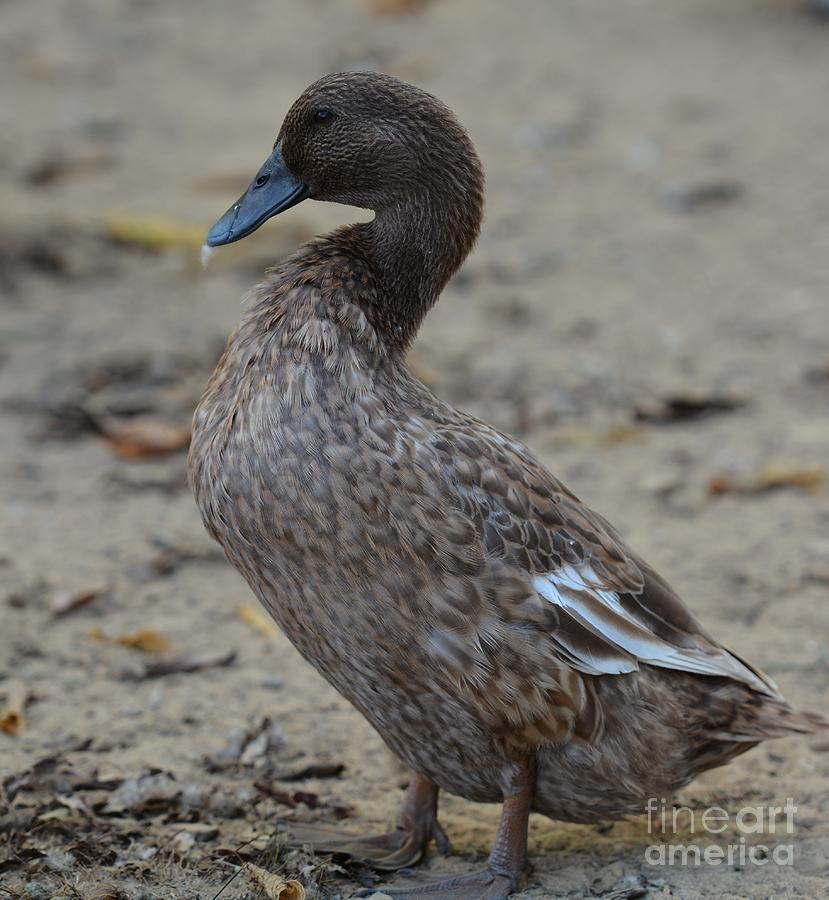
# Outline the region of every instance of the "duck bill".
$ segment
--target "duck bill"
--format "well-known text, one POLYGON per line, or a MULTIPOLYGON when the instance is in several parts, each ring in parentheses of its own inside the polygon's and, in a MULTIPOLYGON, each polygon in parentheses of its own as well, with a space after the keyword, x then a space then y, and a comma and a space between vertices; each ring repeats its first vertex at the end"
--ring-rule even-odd
POLYGON ((229 244, 250 235, 269 219, 305 200, 310 194, 308 187, 290 172, 284 162, 279 144, 276 144, 273 152, 261 168, 241 198, 231 206, 209 231, 206 240, 208 246, 213 247, 229 244))

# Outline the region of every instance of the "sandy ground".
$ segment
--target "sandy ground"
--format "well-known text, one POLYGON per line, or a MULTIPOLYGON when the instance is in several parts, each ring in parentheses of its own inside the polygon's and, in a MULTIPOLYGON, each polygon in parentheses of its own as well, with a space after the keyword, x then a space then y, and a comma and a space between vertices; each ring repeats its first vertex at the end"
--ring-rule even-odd
MULTIPOLYGON (((199 898, 231 898, 263 896, 238 866, 250 861, 303 880, 311 897, 349 897, 370 873, 326 867, 271 840, 278 819, 381 829, 392 820, 405 776, 378 737, 280 637, 250 617, 248 589, 208 542, 185 484, 183 450, 145 459, 149 439, 174 447, 238 311, 238 299, 266 267, 307 236, 347 219, 351 211, 307 203, 217 257, 206 275, 196 263, 200 235, 238 194, 267 154, 282 114, 302 88, 325 71, 379 67, 430 88, 456 109, 477 142, 489 176, 488 213, 479 247, 429 319, 415 348, 415 366, 443 397, 525 438, 568 485, 617 524, 633 545, 671 580, 715 634, 770 673, 797 705, 827 712, 829 600, 829 308, 829 26, 785 0, 575 2, 458 0, 412 3, 309 0, 162 3, 157 0, 33 0, 0 4, 0 411, 0 701, 6 708, 0 740, 0 897, 199 898), (198 669, 153 677, 154 665, 198 669)), ((829 893, 829 740, 817 736, 769 743, 689 787, 681 799, 696 808, 797 803, 793 835, 748 835, 749 842, 794 844, 794 865, 648 866, 645 819, 599 829, 531 820, 533 872, 527 897, 826 897, 829 893)), ((429 863, 434 872, 467 872, 484 860, 499 812, 445 796, 441 813, 457 852, 429 863)), ((706 841, 684 828, 674 842, 706 841)), ((740 841, 731 827, 719 843, 740 841)))

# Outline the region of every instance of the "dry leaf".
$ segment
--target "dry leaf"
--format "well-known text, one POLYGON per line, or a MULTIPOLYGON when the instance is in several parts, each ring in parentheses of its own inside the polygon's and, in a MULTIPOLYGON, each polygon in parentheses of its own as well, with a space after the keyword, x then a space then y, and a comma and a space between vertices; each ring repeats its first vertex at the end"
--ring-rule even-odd
POLYGON ((108 799, 102 811, 106 815, 115 815, 169 812, 178 808, 184 786, 169 773, 156 771, 124 780, 108 799))
POLYGON ((114 640, 121 645, 140 650, 147 653, 163 653, 169 651, 171 647, 170 641, 156 631, 149 629, 143 629, 130 634, 124 634, 117 636, 114 640))
POLYGON ((206 669, 231 665, 236 660, 236 651, 231 650, 220 654, 208 654, 197 656, 186 654, 179 656, 168 657, 146 662, 129 665, 120 670, 116 675, 119 680, 134 681, 166 676, 172 674, 198 672, 206 669))
POLYGON ((316 792, 299 790, 291 791, 276 786, 261 778, 254 781, 254 787, 263 794, 291 808, 295 808, 302 803, 311 809, 323 808, 331 811, 339 818, 344 818, 350 816, 354 810, 335 797, 323 800, 316 792))
POLYGON ((81 791, 113 791, 124 781, 119 777, 100 778, 97 774, 85 775, 60 765, 61 760, 59 755, 53 754, 38 760, 26 771, 8 776, 2 779, 2 787, 7 801, 11 801, 22 790, 34 792, 44 791, 53 794, 65 794, 81 791))
POLYGON ((253 864, 249 863, 247 867, 248 874, 253 884, 263 889, 270 900, 305 900, 306 896, 305 889, 299 881, 293 879, 286 881, 283 878, 253 864))
POLYGON ((284 748, 284 737, 278 724, 274 723, 268 718, 264 717, 252 726, 246 729, 233 728, 229 733, 227 743, 222 749, 205 757, 204 762, 209 771, 215 772, 222 771, 242 765, 251 765, 271 752, 284 748))
POLYGON ((98 625, 89 630, 89 636, 95 640, 115 643, 148 653, 165 653, 171 649, 171 642, 158 632, 151 629, 141 629, 135 632, 122 634, 113 636, 107 633, 98 625))
POLYGON ((177 854, 181 856, 185 856, 192 850, 195 845, 196 839, 193 833, 185 831, 180 831, 171 838, 171 843, 177 854))
POLYGON ((80 609, 88 605, 104 593, 104 588, 93 588, 77 591, 64 593, 57 596, 50 605, 50 612, 53 617, 58 618, 67 615, 80 609))
POLYGON ((826 475, 824 471, 816 467, 811 467, 780 464, 770 464, 765 466, 758 472, 756 482, 759 490, 771 490, 783 487, 793 487, 811 491, 816 491, 822 488, 826 479, 826 475))
POLYGON ((283 782, 294 782, 314 778, 334 778, 339 777, 346 768, 344 763, 312 763, 293 771, 286 771, 277 773, 273 776, 275 780, 283 782))
POLYGON ((637 420, 656 424, 666 424, 693 420, 736 410, 746 405, 746 401, 739 397, 728 395, 690 395, 678 394, 665 397, 642 400, 635 406, 634 415, 637 420))
POLYGON ((246 601, 238 607, 237 612, 240 618, 246 623, 265 636, 271 638, 278 637, 280 633, 278 628, 275 623, 262 609, 258 604, 246 601))
POLYGON ((109 238, 118 243, 149 251, 160 252, 179 249, 198 250, 203 243, 205 230, 201 227, 159 218, 136 218, 125 216, 113 216, 106 223, 106 231, 109 238))
POLYGON ((174 424, 153 416, 136 416, 123 421, 110 416, 104 415, 96 419, 100 432, 119 456, 130 459, 138 459, 169 454, 186 449, 190 440, 190 428, 174 424))
POLYGON ((197 823, 173 823, 178 833, 187 833, 192 835, 195 843, 202 843, 211 841, 219 837, 219 829, 215 824, 197 823))
POLYGON ((644 436, 643 428, 633 425, 616 424, 602 431, 580 426, 559 426, 550 432, 551 439, 561 444, 609 446, 639 440, 644 436))
POLYGON ((764 466, 748 479, 740 480, 721 473, 713 476, 708 482, 708 493, 714 496, 726 494, 756 494, 784 488, 792 488, 814 492, 819 491, 824 486, 826 479, 826 472, 816 467, 790 465, 777 463, 764 466))
POLYGON ((0 731, 15 737, 20 735, 25 728, 25 721, 24 710, 28 696, 28 690, 21 684, 12 682, 5 687, 6 705, 0 712, 0 731))

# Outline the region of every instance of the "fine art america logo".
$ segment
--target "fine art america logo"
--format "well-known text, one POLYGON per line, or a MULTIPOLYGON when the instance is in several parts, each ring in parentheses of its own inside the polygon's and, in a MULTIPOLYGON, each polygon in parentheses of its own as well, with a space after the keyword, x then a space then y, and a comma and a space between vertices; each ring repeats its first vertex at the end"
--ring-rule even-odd
POLYGON ((794 818, 798 809, 789 797, 782 806, 757 806, 745 807, 730 813, 718 805, 702 809, 692 809, 686 806, 668 806, 665 799, 650 798, 646 807, 649 834, 659 840, 647 847, 644 854, 646 863, 655 866, 719 866, 744 867, 748 865, 764 865, 793 866, 794 844, 780 839, 794 834, 794 818), (682 843, 674 842, 680 829, 684 835, 690 833, 687 841, 682 843))

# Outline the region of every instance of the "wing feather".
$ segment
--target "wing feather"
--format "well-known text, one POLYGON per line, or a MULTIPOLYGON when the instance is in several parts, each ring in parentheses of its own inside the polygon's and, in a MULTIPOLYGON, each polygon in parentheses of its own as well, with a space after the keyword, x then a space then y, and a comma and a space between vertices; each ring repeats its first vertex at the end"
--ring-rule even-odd
POLYGON ((739 681, 762 693, 779 697, 777 686, 767 676, 740 659, 708 635, 672 588, 648 565, 628 549, 615 529, 602 517, 592 511, 536 461, 528 449, 475 420, 468 419, 475 440, 456 442, 446 462, 461 496, 463 509, 477 526, 488 556, 499 558, 529 576, 532 587, 549 611, 548 635, 563 661, 582 673, 594 676, 634 672, 641 664, 739 681))

